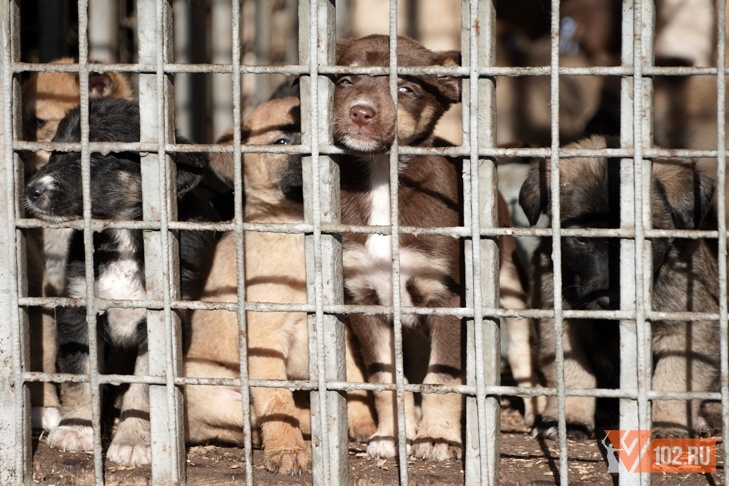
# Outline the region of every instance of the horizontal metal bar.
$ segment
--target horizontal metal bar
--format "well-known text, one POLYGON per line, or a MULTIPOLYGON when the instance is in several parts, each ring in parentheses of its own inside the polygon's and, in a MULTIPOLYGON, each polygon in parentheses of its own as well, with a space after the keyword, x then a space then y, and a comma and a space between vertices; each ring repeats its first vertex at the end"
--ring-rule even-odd
MULTIPOLYGON (((493 66, 478 68, 478 77, 505 76, 511 77, 520 76, 550 76, 552 72, 551 66, 536 66, 502 67, 493 66)), ((560 67, 557 73, 561 76, 634 76, 634 69, 630 66, 594 66, 592 67, 560 67)), ((714 67, 666 66, 643 67, 642 74, 648 76, 681 76, 718 75, 718 69, 714 67)), ((230 74, 234 71, 231 64, 213 64, 198 63, 194 64, 165 64, 163 72, 167 74, 184 73, 219 74, 230 74)), ((307 75, 309 71, 308 67, 297 65, 245 65, 240 68, 240 74, 264 74, 307 75)), ((397 73, 403 75, 430 75, 468 77, 471 71, 466 67, 399 67, 397 73)), ((79 73, 79 64, 27 63, 20 62, 12 64, 11 69, 13 73, 32 72, 58 72, 79 73)), ((351 74, 356 75, 383 76, 389 75, 389 67, 321 66, 318 73, 325 75, 351 74)), ((95 63, 89 66, 90 72, 116 72, 149 74, 156 73, 156 66, 152 64, 116 64, 95 63)), ((729 73, 729 67, 724 72, 729 73)))
MULTIPOLYGON (((546 158, 551 156, 552 148, 479 148, 478 153, 479 157, 520 158, 546 158)), ((91 153, 128 152, 153 153, 158 151, 160 145, 156 143, 89 142, 88 146, 91 153)), ((668 149, 654 147, 645 150, 643 156, 647 159, 698 158, 716 158, 720 153, 716 150, 668 149)), ((559 148, 556 154, 561 158, 572 158, 581 157, 598 158, 602 157, 615 158, 627 158, 635 156, 633 149, 597 149, 559 148)), ((62 152, 80 152, 81 143, 13 141, 13 151, 31 151, 42 150, 62 152)), ((468 157, 471 149, 467 144, 463 146, 425 148, 404 146, 399 148, 401 155, 441 155, 451 157, 468 157)), ((232 145, 222 144, 165 144, 164 149, 167 153, 233 153, 234 149, 232 145)), ((311 154, 311 147, 304 145, 241 145, 241 153, 311 154)), ((319 153, 329 155, 346 154, 352 153, 336 145, 324 144, 319 146, 319 153)))
MULTIPOLYGON (((556 389, 546 387, 500 386, 483 386, 487 395, 505 395, 526 397, 543 396, 556 396, 556 389)), ((460 385, 438 385, 404 384, 404 390, 408 392, 434 394, 458 393, 465 395, 475 395, 476 386, 460 385)), ((292 390, 315 390, 319 388, 319 381, 301 380, 262 380, 250 379, 246 381, 251 387, 270 388, 282 388, 292 390)), ((59 373, 24 372, 21 379, 26 382, 42 382, 61 383, 65 382, 80 383, 88 383, 88 375, 80 375, 59 373)), ((719 400, 722 394, 718 392, 682 392, 648 391, 648 398, 652 400, 719 400)), ((166 377, 106 374, 100 374, 97 383, 115 385, 137 383, 162 385, 166 383, 166 377)), ((396 384, 353 382, 339 382, 331 381, 326 383, 326 390, 347 391, 396 391, 396 384)), ((565 389, 565 396, 583 397, 637 398, 637 393, 629 393, 616 389, 594 388, 596 389, 565 389)), ((190 385, 201 386, 226 386, 241 387, 241 379, 225 378, 175 377, 174 384, 178 386, 190 385)))
MULTIPOLYGON (((483 307, 479 315, 498 318, 514 318, 547 319, 554 317, 554 311, 547 309, 507 309, 483 307)), ((719 313, 685 312, 653 312, 646 312, 646 319, 650 321, 719 321, 719 313)), ((367 305, 349 305, 336 304, 322 306, 325 314, 345 314, 362 313, 369 315, 392 315, 394 311, 391 306, 367 305)), ((564 318, 603 320, 634 319, 635 312, 611 310, 564 310, 564 318)), ((259 302, 245 302, 243 308, 248 311, 257 312, 299 312, 312 313, 316 310, 314 304, 282 304, 259 302)), ((94 309, 101 310, 112 308, 141 308, 157 310, 164 308, 163 302, 156 300, 111 300, 94 298, 94 309)), ((74 299, 54 297, 21 297, 18 301, 20 306, 37 307, 85 307, 85 299, 74 299)), ((469 308, 433 307, 419 307, 401 306, 402 314, 413 315, 432 315, 466 317, 474 317, 474 312, 469 308)), ((171 301, 169 306, 173 309, 202 310, 217 310, 238 311, 238 305, 233 302, 171 301)))
MULTIPOLYGON (((633 239, 635 234, 633 229, 577 228, 565 228, 559 233, 564 236, 573 236, 591 238, 616 238, 633 239)), ((301 223, 242 223, 243 231, 297 234, 312 232, 312 225, 301 223)), ((500 228, 481 228, 481 237, 513 236, 518 237, 551 237, 552 228, 530 228, 514 227, 500 228)), ((702 239, 716 239, 719 235, 718 231, 673 229, 669 230, 658 229, 645 231, 647 238, 702 239)), ((322 223, 322 232, 326 234, 354 233, 391 235, 391 226, 364 226, 333 223, 322 223)), ((465 227, 422 227, 400 226, 398 234, 438 235, 467 238, 471 236, 471 231, 465 227)), ((159 230, 161 225, 156 222, 104 220, 92 220, 92 230, 96 232, 113 229, 159 230)), ((229 232, 236 230, 235 223, 210 223, 169 221, 168 228, 178 230, 229 232)), ((47 222, 36 219, 21 218, 16 220, 18 228, 71 228, 79 230, 83 229, 83 220, 74 220, 58 223, 47 222)))

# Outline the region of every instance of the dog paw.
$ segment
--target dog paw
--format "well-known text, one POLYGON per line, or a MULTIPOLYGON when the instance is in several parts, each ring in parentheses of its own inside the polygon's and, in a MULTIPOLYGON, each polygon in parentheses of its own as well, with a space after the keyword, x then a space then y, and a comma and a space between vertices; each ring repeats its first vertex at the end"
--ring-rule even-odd
POLYGON ((442 461, 454 459, 461 459, 463 448, 461 443, 447 440, 442 438, 435 438, 421 437, 415 439, 412 449, 411 456, 425 460, 435 460, 442 461))
POLYGON ((93 432, 91 427, 78 425, 60 425, 50 432, 47 440, 49 447, 71 452, 80 451, 91 451, 93 448, 93 432))
POLYGON ((138 445, 120 444, 113 441, 107 452, 107 458, 114 463, 134 466, 150 464, 151 460, 151 449, 149 445, 138 445))
POLYGON ((349 437, 354 441, 362 443, 367 442, 370 437, 376 432, 376 425, 374 421, 371 417, 358 419, 353 419, 349 421, 349 437))
POLYGON ((59 426, 61 418, 60 410, 56 407, 43 407, 37 406, 32 408, 32 425, 34 429, 43 429, 49 432, 59 426))
MULTIPOLYGON (((546 419, 540 416, 538 416, 535 420, 534 426, 532 427, 531 434, 533 438, 557 439, 559 435, 558 430, 558 424, 556 420, 546 419)), ((568 423, 566 424, 567 432, 567 438, 575 440, 584 440, 589 439, 592 435, 592 431, 590 427, 584 424, 578 423, 568 423)))
POLYGON ((312 456, 310 448, 304 446, 302 447, 287 447, 271 449, 264 449, 264 460, 266 469, 271 472, 282 474, 299 475, 309 470, 311 464, 312 456))
MULTIPOLYGON (((380 458, 387 459, 396 458, 398 454, 398 444, 397 439, 390 437, 375 436, 369 439, 366 450, 368 455, 372 458, 380 458)), ((407 453, 410 454, 411 448, 411 441, 407 440, 407 453)))

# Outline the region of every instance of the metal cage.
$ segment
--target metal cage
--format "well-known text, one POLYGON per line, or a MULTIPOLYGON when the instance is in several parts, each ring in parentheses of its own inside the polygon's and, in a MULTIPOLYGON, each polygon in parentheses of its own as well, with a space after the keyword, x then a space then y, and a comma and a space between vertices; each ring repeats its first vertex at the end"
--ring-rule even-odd
MULTIPOLYGON (((402 68, 397 65, 398 0, 389 0, 390 64, 388 68, 336 67, 334 56, 337 8, 334 0, 301 0, 298 4, 299 63, 273 66, 246 64, 241 53, 241 27, 245 20, 240 2, 215 2, 230 10, 231 63, 197 64, 173 60, 174 5, 168 0, 136 0, 138 59, 136 63, 94 65, 95 70, 137 73, 142 139, 133 145, 88 142, 89 0, 78 0, 79 63, 59 65, 20 62, 19 30, 20 0, 7 0, 0 8, 2 39, 2 178, 5 196, 0 199, 0 308, 7 318, 0 321, 0 360, 6 368, 0 387, 0 483, 25 484, 32 478, 29 382, 90 382, 93 399, 94 461, 96 484, 105 482, 100 428, 101 406, 99 385, 140 382, 150 385, 153 484, 186 483, 186 469, 181 384, 227 384, 241 387, 243 416, 249 417, 251 386, 303 389, 311 392, 313 475, 315 485, 349 483, 345 390, 395 390, 398 406, 400 483, 408 484, 404 392, 438 393, 457 392, 466 396, 464 471, 466 484, 497 484, 500 480, 499 396, 557 395, 559 402, 559 482, 570 484, 564 403, 567 396, 613 397, 620 400, 620 429, 650 429, 650 402, 658 398, 722 400, 723 430, 729 430, 729 354, 727 300, 725 168, 726 162, 726 0, 717 0, 717 68, 656 67, 653 54, 654 4, 649 0, 622 1, 622 64, 614 67, 563 67, 559 63, 560 1, 551 1, 551 65, 533 68, 495 66, 495 7, 490 0, 462 0, 461 45, 463 65, 457 68, 402 68), (398 155, 434 153, 463 158, 464 226, 451 228, 415 228, 398 225, 397 184, 391 185, 391 227, 352 227, 339 224, 338 168, 329 155, 342 152, 333 143, 328 121, 331 111, 332 75, 344 72, 389 76, 391 95, 397 100, 397 74, 433 74, 463 78, 463 145, 443 150, 393 146, 390 153, 390 178, 397 178, 398 155), (554 267, 561 266, 561 237, 576 230, 562 230, 559 223, 559 159, 579 156, 621 158, 622 189, 621 229, 584 233, 621 238, 621 309, 617 311, 578 311, 561 309, 561 272, 554 273, 555 307, 551 310, 506 310, 499 305, 497 236, 503 235, 552 237, 554 267), (182 301, 177 298, 175 232, 180 229, 234 231, 237 235, 238 300, 245 301, 243 266, 244 231, 305 232, 309 303, 303 305, 227 304, 182 301), (262 150, 240 145, 243 77, 269 73, 300 76, 302 99, 302 144, 271 151, 296 152, 304 156, 306 222, 298 225, 263 225, 244 222, 242 211, 241 153, 262 150), (181 377, 180 324, 174 309, 218 309, 237 310, 242 337, 246 329, 245 311, 295 310, 309 313, 310 380, 292 382, 249 380, 245 339, 240 338, 240 379, 194 379, 181 377), (564 318, 577 317, 620 319, 621 364, 620 389, 573 390, 564 388, 562 340, 557 340, 557 389, 500 385, 500 319, 505 317, 554 318, 556 334, 561 335, 564 318), (86 306, 90 348, 97 349, 96 313, 110 307, 147 308, 150 355, 149 376, 102 375, 92 352, 89 375, 46 374, 28 371, 28 310, 31 306, 86 306), (650 237, 718 238, 720 313, 657 313, 650 308, 651 262, 650 237), (651 321, 698 319, 716 320, 721 334, 721 392, 660 393, 651 390, 651 321), (718 231, 661 231, 651 229, 648 184, 652 158, 707 157, 716 160, 718 175, 718 231), (414 308, 401 305, 398 235, 413 232, 451 235, 466 243, 466 306, 462 308, 414 308), (715 150, 665 150, 652 145, 652 76, 710 75, 717 77, 717 146, 715 150), (167 154, 180 151, 233 152, 235 163, 235 217, 230 223, 179 223, 167 202, 172 172, 167 154), (463 386, 445 387, 405 384, 401 315, 430 313, 455 315, 467 320, 467 379, 463 386), (620 148, 587 151, 559 147, 559 80, 561 76, 609 76, 621 78, 620 148), (39 148, 81 152, 83 164, 84 219, 56 225, 24 217, 21 203, 23 172, 19 151, 39 148), (80 73, 82 136, 81 144, 32 143, 20 140, 20 76, 37 70, 80 73), (87 294, 85 299, 28 297, 24 248, 27 228, 69 226, 84 231, 87 294), (172 77, 180 73, 217 73, 229 75, 235 145, 180 145, 173 143, 175 114, 172 77), (550 76, 551 145, 544 148, 498 148, 496 141, 495 81, 495 77, 550 76), (509 157, 542 156, 550 160, 553 220, 550 228, 499 228, 496 217, 497 157, 509 157), (93 296, 93 232, 109 227, 145 229, 147 301, 109 301, 93 296), (352 307, 343 305, 341 245, 338 235, 344 232, 390 234, 393 242, 393 305, 389 307, 352 307), (92 151, 128 149, 141 153, 144 197, 144 221, 96 221, 91 218, 89 157, 92 151), (394 316, 396 362, 394 385, 347 384, 344 374, 344 315, 354 312, 386 313, 394 316)), ((250 423, 244 453, 247 484, 254 484, 250 423)), ((620 484, 649 484, 650 474, 620 474, 620 484)), ((724 449, 723 463, 729 462, 729 449, 724 449)))

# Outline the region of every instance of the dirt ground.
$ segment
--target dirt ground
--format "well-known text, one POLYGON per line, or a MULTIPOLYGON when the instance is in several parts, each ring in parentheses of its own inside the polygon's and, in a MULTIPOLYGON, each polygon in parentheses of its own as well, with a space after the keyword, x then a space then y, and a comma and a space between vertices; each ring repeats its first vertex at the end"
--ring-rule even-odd
MULTIPOLYGON (((558 483, 559 451, 557 441, 538 441, 530 436, 519 413, 504 399, 501 415, 502 434, 501 439, 500 483, 506 485, 531 485, 540 486, 558 483)), ((190 447, 187 462, 187 480, 190 485, 225 485, 239 484, 245 480, 244 464, 241 449, 211 446, 190 447)), ((80 485, 93 484, 93 463, 90 455, 81 453, 65 453, 50 449, 41 436, 34 454, 33 483, 49 485, 80 485)), ((570 484, 615 485, 613 478, 607 471, 607 464, 597 440, 587 441, 569 441, 569 470, 570 484)), ((367 458, 363 444, 351 443, 350 448, 350 483, 354 485, 389 485, 398 483, 398 466, 395 460, 376 460, 367 458)), ((407 465, 411 485, 450 485, 463 483, 463 463, 454 461, 437 463, 410 459, 407 465)), ((723 446, 718 444, 717 474, 708 475, 653 475, 651 484, 691 486, 724 484, 723 446)), ((149 467, 126 467, 106 463, 105 482, 110 485, 151 485, 151 471, 149 467)), ((262 452, 254 449, 254 484, 277 486, 296 484, 312 484, 311 474, 294 477, 277 475, 267 472, 262 465, 262 452)))

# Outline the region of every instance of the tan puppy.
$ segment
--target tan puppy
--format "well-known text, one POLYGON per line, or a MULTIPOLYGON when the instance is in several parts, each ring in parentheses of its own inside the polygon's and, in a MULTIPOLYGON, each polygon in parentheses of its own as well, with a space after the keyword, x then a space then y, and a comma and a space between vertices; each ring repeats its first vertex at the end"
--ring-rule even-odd
MULTIPOLYGON (((245 232, 245 264, 246 298, 249 302, 302 303, 307 302, 304 245, 304 234, 245 232)), ((305 313, 287 312, 247 312, 249 369, 251 379, 309 379, 307 317, 305 313)), ((300 155, 246 154, 243 160, 246 222, 273 223, 298 223, 303 221, 300 155)), ((311 461, 311 447, 305 443, 302 432, 308 429, 307 418, 299 417, 291 390, 271 388, 252 388, 253 415, 260 427, 267 470, 287 474, 307 470, 311 461)), ((192 320, 191 338, 185 361, 185 372, 188 377, 239 377, 238 326, 236 312, 222 311, 195 311, 192 320)), ((186 390, 188 439, 194 443, 212 440, 238 443, 244 440, 240 390, 233 387, 187 386, 186 390)), ((295 97, 266 102, 260 106, 245 120, 243 138, 246 144, 253 145, 299 143, 299 102, 295 97)), ((218 243, 211 271, 203 295, 203 300, 233 302, 237 300, 235 234, 227 233, 218 243)), ((212 157, 212 166, 227 180, 233 179, 232 158, 224 153, 212 157)), ((375 430, 372 416, 357 415, 358 435, 367 435, 375 430)), ((218 142, 233 143, 230 131, 218 142)), ((354 372, 352 355, 348 354, 348 371, 354 372)), ((363 401, 356 401, 353 406, 367 409, 363 401)), ((363 381, 361 376, 353 381, 363 381)))
MULTIPOLYGON (((34 72, 22 85, 23 111, 23 137, 27 141, 50 142, 55 134, 59 123, 69 111, 80 103, 80 86, 77 74, 62 72, 34 72)), ((121 73, 109 72, 111 73, 90 73, 89 78, 89 99, 112 97, 130 100, 134 99, 132 86, 127 76, 121 73)), ((34 157, 26 160, 26 168, 32 173, 47 162, 51 154, 46 151, 37 151, 34 157)), ((70 58, 62 58, 51 64, 71 64, 76 61, 70 58)))
MULTIPOLYGON (((55 134, 59 123, 69 111, 80 103, 80 88, 77 73, 35 72, 24 82, 22 88, 23 110, 23 138, 27 141, 50 142, 55 134)), ((71 230, 63 229, 28 230, 28 260, 29 296, 59 297, 63 295, 68 240, 71 230)), ((56 372, 56 333, 53 309, 34 308, 30 314, 31 371, 56 372)), ((54 429, 60 419, 59 402, 55 385, 50 383, 34 383, 31 387, 31 402, 33 406, 33 424, 35 428, 54 429)), ((119 73, 92 73, 89 78, 89 98, 116 97, 133 100, 133 90, 126 75, 119 73)), ((51 153, 41 150, 24 154, 26 178, 34 173, 48 161, 51 153)), ((54 62, 61 64, 72 64, 74 59, 64 58, 54 62)))
MULTIPOLYGON (((684 321, 653 320, 652 327, 653 390, 669 392, 680 391, 705 392, 718 390, 720 365, 719 330, 716 322, 706 320, 684 321)), ((653 238, 652 246, 652 270, 651 308, 659 312, 717 312, 719 307, 717 261, 705 239, 653 238)), ((617 310, 620 304, 618 238, 593 238, 562 236, 562 303, 565 309, 590 310, 617 310)), ((620 220, 620 167, 606 158, 566 158, 560 161, 560 217, 562 228, 617 228, 620 220)), ((618 322, 613 320, 565 319, 562 339, 564 354, 564 382, 567 389, 618 388, 620 344, 618 322)), ((700 226, 709 208, 714 190, 714 181, 696 169, 695 164, 682 159, 655 159, 652 168, 650 199, 653 229, 692 230, 700 226)), ((713 432, 710 420, 700 411, 701 401, 653 400, 652 405, 653 434, 662 437, 682 437, 713 432)), ((551 216, 550 166, 543 160, 535 160, 521 190, 520 204, 533 224, 543 213, 551 216)), ((537 309, 554 308, 553 280, 555 269, 552 260, 552 239, 544 237, 533 258, 533 276, 531 288, 531 307, 537 309)), ((565 411, 568 436, 577 439, 588 437, 595 432, 596 399, 592 397, 567 397, 565 411)), ((536 321, 539 366, 548 387, 556 387, 555 343, 557 339, 552 318, 536 321)), ((557 437, 558 406, 556 397, 548 397, 546 407, 532 429, 535 436, 557 437)), ((619 145, 616 139, 595 136, 567 146, 571 148, 594 149, 615 148, 619 145)))

